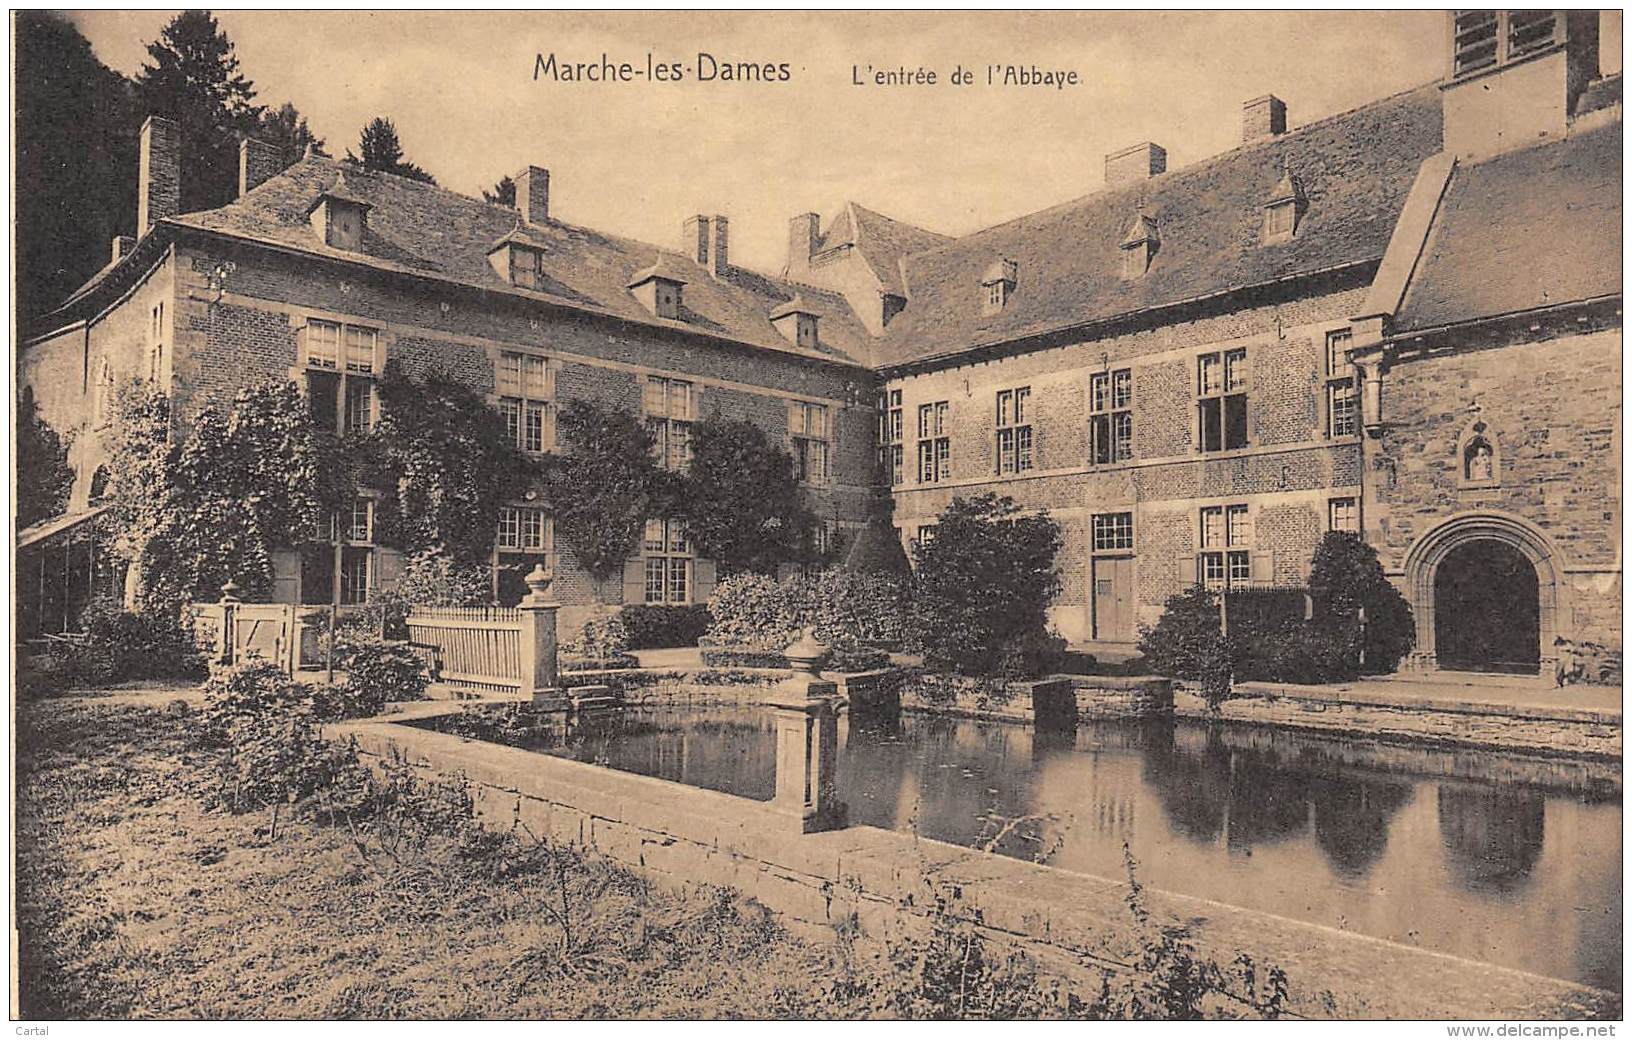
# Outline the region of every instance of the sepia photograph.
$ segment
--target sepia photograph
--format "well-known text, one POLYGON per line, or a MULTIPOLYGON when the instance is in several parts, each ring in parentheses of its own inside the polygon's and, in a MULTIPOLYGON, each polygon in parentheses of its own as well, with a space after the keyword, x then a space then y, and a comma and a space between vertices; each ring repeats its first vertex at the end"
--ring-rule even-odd
POLYGON ((382 1022, 1009 1021, 1415 1023, 1422 1036, 1613 1037, 1623 1017, 1622 12, 1618 10, 600 11, 13 9, 10 13, 11 524, 10 1014, 16 1036, 104 1035, 135 1021, 382 1022))

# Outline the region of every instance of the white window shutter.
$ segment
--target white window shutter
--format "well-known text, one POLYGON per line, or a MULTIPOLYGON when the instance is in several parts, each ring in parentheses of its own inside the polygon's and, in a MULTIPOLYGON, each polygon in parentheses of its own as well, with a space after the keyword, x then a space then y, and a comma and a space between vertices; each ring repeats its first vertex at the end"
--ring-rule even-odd
POLYGON ((694 561, 694 584, 692 594, 692 602, 700 604, 708 602, 712 595, 717 581, 717 569, 715 561, 703 558, 699 558, 694 561))
POLYGON ((1250 576, 1252 583, 1273 584, 1275 576, 1274 551, 1253 551, 1250 556, 1250 576))
POLYGON ((1183 586, 1187 588, 1198 583, 1198 561, 1196 556, 1188 555, 1178 558, 1178 568, 1180 581, 1183 586))
POLYGON ((623 591, 622 602, 628 606, 645 603, 645 581, 644 560, 640 557, 630 557, 625 563, 623 575, 623 591))

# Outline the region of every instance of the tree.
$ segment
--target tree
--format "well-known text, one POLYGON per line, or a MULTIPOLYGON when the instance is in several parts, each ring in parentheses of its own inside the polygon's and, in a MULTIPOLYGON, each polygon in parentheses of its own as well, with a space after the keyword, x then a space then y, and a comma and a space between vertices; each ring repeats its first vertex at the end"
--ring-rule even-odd
POLYGON ((68 462, 68 443, 39 415, 32 387, 23 387, 17 415, 17 485, 17 525, 20 529, 61 514, 66 509, 75 473, 68 462))
POLYGON ((418 380, 409 377, 394 360, 388 364, 377 387, 382 411, 369 445, 392 489, 399 546, 410 555, 447 555, 455 568, 478 564, 489 559, 502 505, 522 494, 536 475, 533 463, 517 449, 502 417, 477 393, 445 371, 433 370, 418 380))
POLYGON ((322 152, 324 141, 310 131, 306 118, 290 103, 286 102, 277 109, 268 109, 261 114, 255 134, 256 138, 279 149, 280 155, 279 171, 285 169, 302 159, 306 149, 309 145, 322 152))
POLYGON ((254 103, 253 83, 241 75, 233 44, 208 11, 188 11, 174 17, 147 49, 153 63, 144 65, 136 80, 137 95, 146 113, 174 119, 179 125, 182 149, 181 211, 186 212, 217 207, 231 201, 237 193, 237 138, 257 131, 262 109, 254 103))
POLYGON ((606 408, 586 399, 573 399, 560 409, 556 426, 569 452, 551 459, 544 473, 544 496, 547 508, 556 521, 557 536, 573 553, 578 565, 602 582, 621 569, 625 560, 638 549, 647 519, 666 515, 675 507, 677 497, 671 475, 658 468, 653 459, 654 435, 638 418, 625 408, 606 408))
POLYGON ((397 131, 391 119, 384 117, 376 117, 367 124, 361 133, 359 143, 360 159, 348 150, 347 161, 361 164, 365 169, 392 174, 435 185, 435 178, 419 166, 405 160, 397 131))
POLYGON ((805 505, 790 453, 770 443, 762 429, 750 421, 721 419, 718 415, 691 426, 691 463, 683 482, 684 518, 690 542, 699 555, 716 560, 726 574, 746 570, 771 574, 778 565, 804 557, 814 517, 805 505))
POLYGON ((1339 637, 1365 652, 1363 662, 1357 658, 1352 662, 1356 674, 1379 674, 1393 671, 1415 644, 1415 624, 1410 604, 1385 575, 1375 549, 1354 533, 1337 531, 1325 533, 1312 558, 1309 586, 1317 601, 1315 625, 1333 637, 1339 637), (1364 609, 1363 643, 1359 612, 1364 609))
POLYGON ((1244 652, 1238 643, 1223 635, 1218 596, 1202 585, 1195 584, 1168 598, 1155 628, 1142 630, 1138 648, 1151 670, 1158 674, 1197 683, 1207 704, 1215 710, 1229 695, 1237 662, 1244 652))
POLYGON ((62 16, 48 12, 24 10, 14 14, 14 130, 16 194, 14 263, 17 316, 25 320, 58 304, 110 260, 109 244, 114 234, 128 234, 135 226, 139 124, 130 81, 99 62, 82 34, 62 16))
POLYGON ((1062 543, 1058 525, 1045 513, 1025 515, 1010 498, 987 493, 971 499, 956 498, 938 519, 933 539, 921 540, 914 550, 916 572, 913 593, 914 624, 929 666, 975 676, 1026 676, 1049 668, 1063 648, 1063 642, 1048 631, 1047 609, 1060 585, 1054 562, 1062 543))
POLYGON ((509 175, 505 175, 497 182, 492 190, 483 189, 483 198, 487 203, 516 207, 516 185, 514 181, 509 175))

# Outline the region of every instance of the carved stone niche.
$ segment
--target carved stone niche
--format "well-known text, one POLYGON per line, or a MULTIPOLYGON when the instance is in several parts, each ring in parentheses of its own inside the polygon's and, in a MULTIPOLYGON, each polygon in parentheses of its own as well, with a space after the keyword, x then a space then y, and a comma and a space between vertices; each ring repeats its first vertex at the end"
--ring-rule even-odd
POLYGON ((1497 488, 1501 482, 1501 462, 1500 441, 1494 430, 1482 419, 1470 423, 1463 431, 1458 441, 1456 462, 1459 489, 1474 490, 1497 488))

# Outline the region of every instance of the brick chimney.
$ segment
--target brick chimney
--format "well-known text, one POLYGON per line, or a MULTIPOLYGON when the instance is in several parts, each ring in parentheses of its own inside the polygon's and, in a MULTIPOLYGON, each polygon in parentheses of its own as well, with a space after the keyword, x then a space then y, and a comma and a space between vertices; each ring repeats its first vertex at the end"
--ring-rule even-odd
POLYGON ((135 248, 136 240, 129 236, 115 236, 111 242, 111 262, 116 263, 131 252, 135 248))
POLYGON ((152 116, 143 124, 140 133, 137 237, 145 237, 159 220, 178 215, 180 211, 180 135, 178 124, 168 119, 152 116))
POLYGON ((547 223, 549 219, 549 170, 531 165, 514 176, 517 209, 528 224, 539 225, 547 223))
POLYGON ((1149 179, 1166 172, 1166 150, 1153 143, 1144 142, 1107 155, 1105 159, 1105 184, 1107 188, 1114 188, 1149 179))
POLYGON ((790 275, 808 271, 810 266, 810 261, 816 250, 820 239, 820 216, 815 213, 805 213, 791 218, 789 224, 787 269, 790 275))
POLYGON ((716 276, 724 275, 729 266, 728 235, 729 223, 727 217, 716 214, 712 221, 712 249, 710 255, 710 270, 716 276))
POLYGON ((1287 131, 1285 102, 1273 95, 1266 95, 1243 102, 1243 143, 1249 143, 1265 138, 1279 136, 1287 131))
POLYGON ((241 140, 239 151, 239 181, 238 194, 240 198, 279 172, 282 160, 281 149, 271 144, 251 138, 241 140))
POLYGON ((686 218, 683 224, 682 251, 691 259, 703 267, 709 267, 710 259, 711 233, 708 216, 699 214, 686 218))

